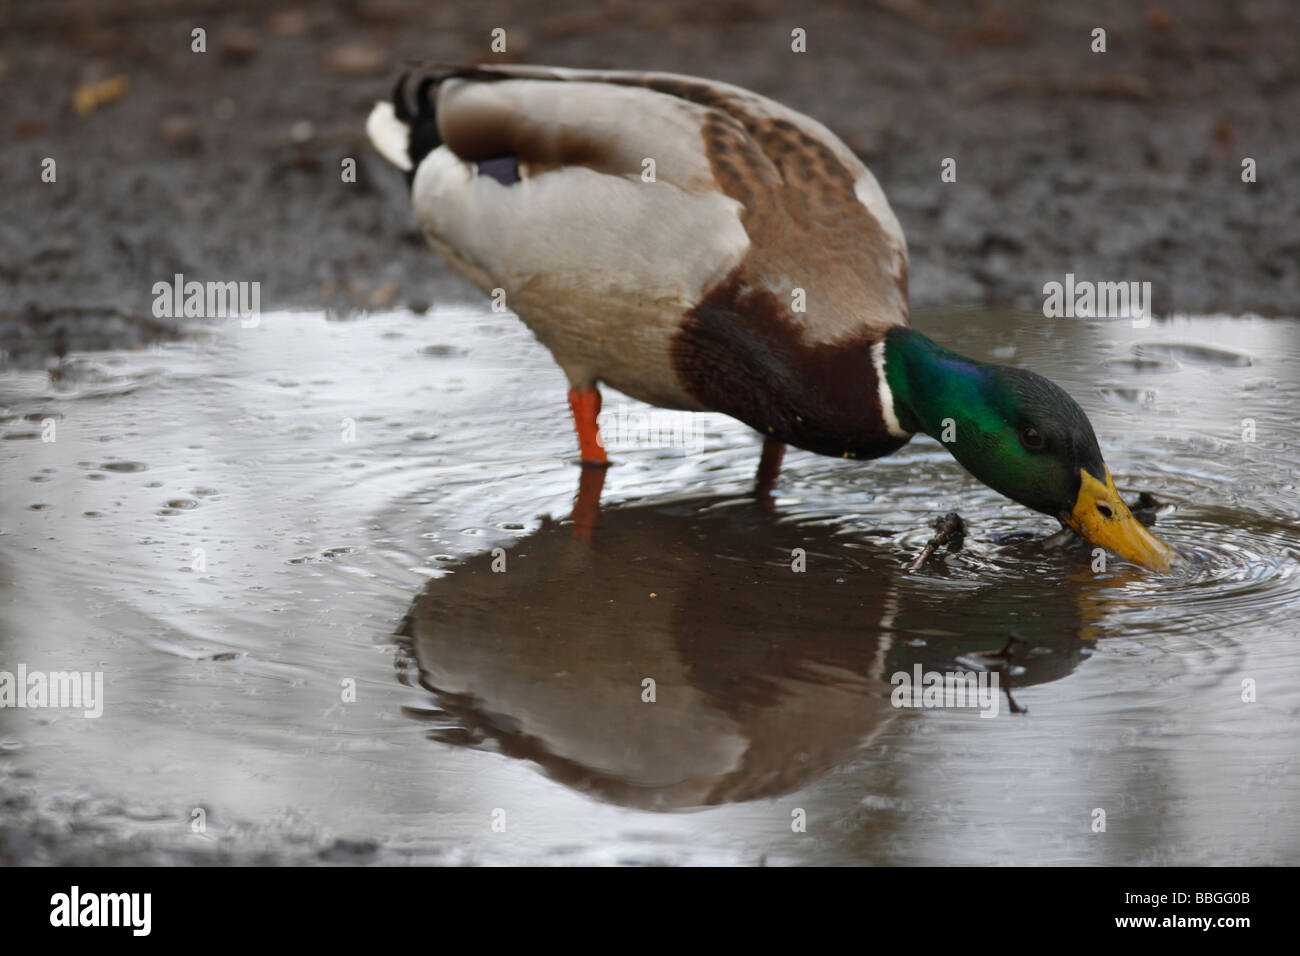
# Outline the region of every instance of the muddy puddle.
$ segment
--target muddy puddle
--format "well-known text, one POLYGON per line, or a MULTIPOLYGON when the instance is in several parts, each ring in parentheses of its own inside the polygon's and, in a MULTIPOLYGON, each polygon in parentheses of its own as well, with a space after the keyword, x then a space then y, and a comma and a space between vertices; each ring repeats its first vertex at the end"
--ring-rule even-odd
POLYGON ((1156 529, 1190 559, 1183 571, 1158 578, 1117 563, 1098 574, 1084 545, 1048 543, 1053 524, 983 489, 929 438, 877 463, 851 463, 792 451, 770 505, 748 497, 759 443, 745 427, 721 416, 677 416, 606 394, 604 422, 613 459, 597 526, 569 520, 580 476, 560 371, 512 317, 452 308, 339 323, 314 314, 270 314, 251 330, 228 324, 153 350, 74 356, 58 375, 18 370, 0 374, 0 671, 103 673, 102 717, 68 709, 0 707, 0 829, 8 857, 19 860, 454 863, 1300 863, 1300 492, 1300 321, 1179 317, 1147 327, 980 312, 916 315, 914 324, 960 352, 1037 369, 1067 387, 1090 413, 1112 472, 1127 498, 1147 490, 1169 506, 1156 529), (921 670, 999 674, 992 707, 894 708, 891 676, 921 670), (914 574, 903 571, 943 512, 957 508, 969 525, 964 549, 914 574), (993 656, 1014 635, 1011 661, 993 656))

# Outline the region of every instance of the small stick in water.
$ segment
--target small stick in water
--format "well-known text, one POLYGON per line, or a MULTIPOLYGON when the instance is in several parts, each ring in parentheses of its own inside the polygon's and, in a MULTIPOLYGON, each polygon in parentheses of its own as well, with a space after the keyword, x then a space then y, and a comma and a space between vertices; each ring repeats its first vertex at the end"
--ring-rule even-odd
POLYGON ((955 511, 948 513, 935 522, 936 533, 913 562, 906 568, 910 572, 916 571, 929 559, 933 556, 939 547, 947 545, 949 552, 959 551, 963 545, 965 530, 963 519, 955 511))

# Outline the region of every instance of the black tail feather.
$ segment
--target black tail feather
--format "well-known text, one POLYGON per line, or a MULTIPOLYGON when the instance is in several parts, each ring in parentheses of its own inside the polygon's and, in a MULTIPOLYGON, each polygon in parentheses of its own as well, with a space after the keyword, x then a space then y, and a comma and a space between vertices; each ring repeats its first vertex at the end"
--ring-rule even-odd
POLYGON ((427 76, 418 84, 415 100, 418 115, 433 115, 434 110, 433 101, 429 94, 430 90, 440 83, 442 78, 435 76, 427 76))
POLYGON ((423 78, 415 89, 414 110, 407 98, 407 84, 411 73, 404 73, 398 80, 393 92, 394 115, 409 127, 409 132, 407 153, 411 163, 408 180, 413 181, 415 172, 424 158, 443 143, 438 129, 435 105, 436 87, 446 75, 430 75, 423 78))
POLYGON ((413 117, 407 101, 405 87, 410 73, 403 73, 399 78, 393 90, 392 98, 396 118, 402 122, 408 124, 412 121, 413 117))

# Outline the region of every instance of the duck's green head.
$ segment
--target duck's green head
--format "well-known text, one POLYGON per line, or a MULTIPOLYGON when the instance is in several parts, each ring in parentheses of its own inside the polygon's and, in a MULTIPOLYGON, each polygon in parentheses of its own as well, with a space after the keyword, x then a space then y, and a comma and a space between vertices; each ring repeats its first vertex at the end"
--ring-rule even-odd
POLYGON ((939 440, 974 477, 1016 502, 1058 519, 1087 539, 1151 570, 1168 570, 1177 553, 1147 531, 1124 504, 1104 463, 1091 424, 1078 404, 1057 385, 1034 373, 1017 368, 977 362, 951 352, 908 328, 895 328, 886 335, 882 360, 890 395, 883 397, 903 431, 924 432, 939 440))

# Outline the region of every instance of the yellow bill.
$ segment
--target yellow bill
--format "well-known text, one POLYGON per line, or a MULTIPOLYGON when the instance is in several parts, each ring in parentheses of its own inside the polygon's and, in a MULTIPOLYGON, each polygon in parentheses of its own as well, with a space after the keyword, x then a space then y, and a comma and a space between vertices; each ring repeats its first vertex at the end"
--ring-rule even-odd
POLYGON ((1105 469, 1105 484, 1085 470, 1081 470, 1082 481, 1076 503, 1068 522, 1069 526, 1089 542, 1106 548, 1123 558, 1153 571, 1167 571, 1178 558, 1177 552, 1150 533, 1133 515, 1118 493, 1108 469, 1105 469))

